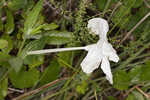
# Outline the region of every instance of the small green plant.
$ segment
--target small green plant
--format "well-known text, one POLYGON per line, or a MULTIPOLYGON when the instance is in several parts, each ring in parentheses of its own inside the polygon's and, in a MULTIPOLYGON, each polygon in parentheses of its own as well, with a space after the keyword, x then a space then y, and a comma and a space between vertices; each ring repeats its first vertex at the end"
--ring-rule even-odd
POLYGON ((149 0, 1 0, 0 3, 0 100, 47 100, 51 99, 56 100, 97 100, 101 99, 112 100, 149 100, 150 78, 149 79, 150 64, 150 4, 149 0), (116 50, 119 55, 120 61, 117 63, 111 63, 114 84, 112 86, 107 82, 103 74, 100 69, 95 70, 90 76, 82 72, 80 64, 87 53, 84 51, 71 51, 47 54, 45 55, 27 55, 27 52, 35 50, 58 48, 76 47, 87 45, 98 42, 98 36, 90 34, 87 28, 87 23, 89 19, 95 18, 96 16, 107 20, 109 24, 109 31, 107 36, 109 41, 116 50))

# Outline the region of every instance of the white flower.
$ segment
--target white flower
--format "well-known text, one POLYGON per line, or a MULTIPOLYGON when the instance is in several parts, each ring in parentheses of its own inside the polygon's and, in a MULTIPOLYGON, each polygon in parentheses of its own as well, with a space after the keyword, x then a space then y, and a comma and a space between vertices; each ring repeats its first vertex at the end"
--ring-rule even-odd
POLYGON ((109 29, 109 27, 107 21, 101 18, 94 18, 90 20, 89 20, 88 24, 88 28, 92 30, 90 31, 98 35, 99 35, 100 39, 96 44, 93 44, 85 47, 87 47, 86 49, 88 52, 87 56, 84 59, 81 64, 81 65, 83 72, 87 73, 88 74, 92 73, 94 70, 98 68, 101 63, 101 68, 106 75, 106 79, 112 84, 113 84, 113 77, 111 71, 109 60, 116 62, 120 61, 119 60, 119 58, 117 54, 116 53, 115 48, 114 50, 112 46, 109 42, 108 44, 107 35, 107 33, 109 29))
POLYGON ((120 61, 119 60, 119 59, 118 55, 117 55, 115 50, 110 43, 108 43, 107 37, 107 33, 109 29, 109 27, 107 21, 101 18, 94 18, 88 21, 88 28, 95 34, 99 35, 100 40, 95 44, 89 45, 84 47, 80 47, 64 48, 51 49, 39 50, 27 52, 28 55, 38 54, 42 54, 56 52, 66 51, 75 50, 86 50, 88 51, 87 55, 83 60, 81 64, 81 65, 83 72, 87 73, 88 74, 92 73, 94 70, 98 68, 101 63, 101 68, 106 75, 106 79, 112 84, 113 84, 113 79, 110 66, 109 60, 116 62, 120 61))

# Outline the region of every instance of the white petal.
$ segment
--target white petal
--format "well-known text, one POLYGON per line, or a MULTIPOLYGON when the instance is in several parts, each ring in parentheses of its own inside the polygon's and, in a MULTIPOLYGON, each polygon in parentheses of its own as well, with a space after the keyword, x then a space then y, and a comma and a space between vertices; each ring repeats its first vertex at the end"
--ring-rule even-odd
POLYGON ((113 83, 112 75, 111 71, 110 64, 107 57, 105 55, 102 60, 101 68, 105 74, 106 76, 106 78, 112 85, 113 83))
POLYGON ((107 56, 108 56, 109 60, 116 62, 120 61, 119 60, 119 58, 115 50, 112 46, 111 44, 106 41, 105 41, 102 48, 103 48, 103 54, 107 56))
POLYGON ((102 36, 106 37, 106 35, 109 29, 109 26, 106 20, 101 18, 92 18, 94 19, 90 19, 88 22, 88 28, 92 30, 91 31, 98 35, 102 35, 100 36, 104 37, 102 36))
POLYGON ((88 49, 88 54, 87 55, 82 62, 81 65, 83 72, 87 73, 87 74, 91 73, 96 69, 99 67, 102 57, 102 56, 99 49, 101 48, 98 48, 96 44, 92 44, 94 45, 90 45, 88 49))

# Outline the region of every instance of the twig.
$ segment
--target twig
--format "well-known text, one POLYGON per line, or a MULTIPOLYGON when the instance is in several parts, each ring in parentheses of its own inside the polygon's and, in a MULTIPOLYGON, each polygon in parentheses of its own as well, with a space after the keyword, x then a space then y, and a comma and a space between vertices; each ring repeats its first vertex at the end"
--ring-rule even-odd
POLYGON ((28 96, 35 94, 41 91, 42 90, 47 88, 55 84, 60 81, 68 79, 68 78, 65 77, 65 78, 58 79, 43 86, 32 91, 30 91, 24 94, 17 97, 11 100, 22 100, 28 96))
POLYGON ((140 84, 136 85, 129 89, 124 95, 124 97, 128 96, 129 93, 133 91, 136 87, 141 86, 139 85, 140 84))
POLYGON ((147 98, 150 98, 150 96, 147 94, 137 86, 135 88, 142 94, 147 98))
POLYGON ((108 23, 112 17, 117 9, 119 9, 117 8, 123 4, 120 2, 118 2, 115 6, 108 20, 108 23))
POLYGON ((21 93, 24 93, 24 90, 20 90, 12 88, 8 88, 8 90, 21 93))
POLYGON ((96 89, 94 90, 95 100, 98 100, 97 96, 96 89))
POLYGON ((146 19, 150 16, 150 12, 148 13, 135 25, 126 35, 122 40, 120 43, 121 44, 126 40, 137 27, 146 19))
POLYGON ((148 0, 144 0, 144 2, 147 8, 150 8, 150 6, 147 1, 148 0))

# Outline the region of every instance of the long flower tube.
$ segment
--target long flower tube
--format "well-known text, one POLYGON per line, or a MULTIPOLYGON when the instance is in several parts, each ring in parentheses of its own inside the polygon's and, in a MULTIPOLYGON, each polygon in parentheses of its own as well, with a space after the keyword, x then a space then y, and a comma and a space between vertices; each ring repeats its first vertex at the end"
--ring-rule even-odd
POLYGON ((101 63, 101 68, 105 74, 106 75, 106 79, 112 84, 113 84, 113 77, 111 71, 109 60, 113 61, 114 62, 118 62, 119 60, 119 58, 115 50, 112 46, 108 41, 107 37, 107 33, 109 30, 109 26, 106 20, 105 20, 101 18, 94 18, 88 21, 88 28, 90 29, 91 33, 98 35, 100 39, 99 39, 97 43, 89 45, 82 47, 63 48, 49 49, 41 50, 31 51, 26 54, 30 55, 37 54, 42 54, 56 52, 68 51, 75 50, 84 50, 88 51, 87 55, 83 60, 81 63, 82 70, 87 74, 89 74, 91 73, 100 66, 101 63))
POLYGON ((41 54, 49 53, 58 52, 67 51, 80 50, 86 50, 86 46, 84 47, 78 47, 66 48, 62 48, 50 49, 40 50, 30 51, 26 54, 30 55, 41 54))

